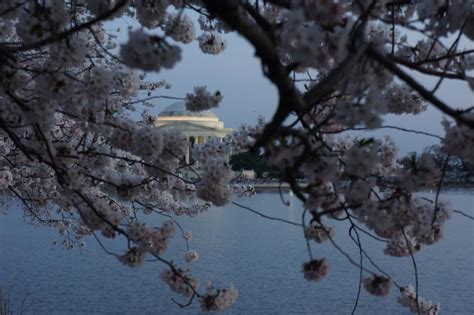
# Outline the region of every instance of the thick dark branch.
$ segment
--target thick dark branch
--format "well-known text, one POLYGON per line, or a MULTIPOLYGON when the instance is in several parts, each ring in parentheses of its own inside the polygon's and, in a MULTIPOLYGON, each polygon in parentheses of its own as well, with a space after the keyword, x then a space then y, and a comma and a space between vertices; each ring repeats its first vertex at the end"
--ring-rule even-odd
POLYGON ((398 63, 411 69, 419 72, 425 74, 440 77, 451 79, 463 80, 464 81, 466 80, 466 76, 462 73, 455 73, 431 69, 418 65, 420 63, 416 62, 411 62, 399 57, 392 57, 392 59, 398 63))
POLYGON ((303 4, 303 0, 268 0, 267 2, 271 3, 278 6, 288 9, 290 9, 301 6, 303 4))
POLYGON ((6 123, 3 119, 0 118, 0 129, 3 129, 7 134, 12 141, 13 141, 17 148, 19 148, 27 158, 31 161, 33 161, 32 155, 36 153, 34 152, 33 152, 22 143, 20 139, 14 132, 9 129, 6 123))
POLYGON ((247 2, 244 2, 244 7, 246 10, 252 17, 256 22, 267 34, 272 40, 274 39, 273 26, 273 25, 266 20, 255 8, 254 6, 247 2))
POLYGON ((296 88, 289 78, 287 69, 282 64, 278 54, 272 41, 264 31, 250 18, 237 1, 227 0, 228 1, 216 0, 206 0, 205 3, 211 13, 219 17, 249 41, 256 50, 256 54, 261 60, 265 75, 275 84, 278 90, 280 99, 277 110, 273 117, 272 121, 267 125, 255 146, 257 147, 266 143, 275 131, 284 121, 292 111, 299 112, 303 107, 303 102, 300 97, 296 88))
POLYGON ((474 128, 474 120, 466 118, 462 113, 462 111, 453 109, 443 102, 437 97, 430 92, 414 79, 406 73, 391 60, 380 52, 375 48, 371 46, 367 50, 367 55, 375 60, 381 64, 419 93, 419 95, 432 104, 441 111, 455 119, 460 123, 464 124, 470 127, 470 128, 474 128))

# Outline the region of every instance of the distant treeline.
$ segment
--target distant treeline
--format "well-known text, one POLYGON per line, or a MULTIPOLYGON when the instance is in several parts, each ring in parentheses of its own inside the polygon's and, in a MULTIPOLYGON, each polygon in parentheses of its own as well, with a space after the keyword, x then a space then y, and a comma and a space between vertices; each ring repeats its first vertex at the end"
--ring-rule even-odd
POLYGON ((252 154, 248 152, 238 154, 230 156, 230 162, 233 171, 254 170, 256 174, 257 178, 280 178, 280 173, 278 168, 274 166, 270 167, 265 164, 264 157, 263 155, 258 155, 252 154))
MULTIPOLYGON (((433 145, 424 149, 423 153, 429 154, 433 159, 438 169, 442 172, 444 172, 444 177, 443 182, 446 184, 474 184, 474 164, 470 163, 467 163, 456 157, 450 156, 448 157, 441 149, 440 145, 433 145)), ((411 152, 397 161, 404 169, 408 169, 412 167, 413 163, 419 161, 420 155, 415 152, 411 152)))
MULTIPOLYGON (((445 172, 443 182, 446 184, 474 184, 474 165, 464 162, 460 159, 452 156, 448 157, 441 149, 440 145, 433 145, 424 149, 423 153, 431 155, 438 169, 445 172)), ((281 176, 278 168, 274 166, 269 166, 265 164, 263 154, 257 155, 248 152, 244 152, 236 155, 231 155, 230 162, 233 171, 254 170, 256 174, 257 178, 278 178, 281 176)), ((406 170, 412 167, 419 159, 421 154, 415 152, 411 152, 397 161, 400 166, 406 170)))

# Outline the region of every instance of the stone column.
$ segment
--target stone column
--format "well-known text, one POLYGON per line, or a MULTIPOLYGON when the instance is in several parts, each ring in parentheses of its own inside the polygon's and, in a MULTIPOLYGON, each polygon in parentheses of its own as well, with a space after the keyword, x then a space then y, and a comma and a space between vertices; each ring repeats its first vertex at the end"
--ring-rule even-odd
POLYGON ((190 163, 191 153, 191 145, 192 147, 194 137, 192 136, 188 136, 188 146, 186 152, 186 164, 188 164, 190 163))
POLYGON ((188 147, 186 151, 185 159, 185 163, 188 164, 190 163, 190 145, 188 145, 188 147))

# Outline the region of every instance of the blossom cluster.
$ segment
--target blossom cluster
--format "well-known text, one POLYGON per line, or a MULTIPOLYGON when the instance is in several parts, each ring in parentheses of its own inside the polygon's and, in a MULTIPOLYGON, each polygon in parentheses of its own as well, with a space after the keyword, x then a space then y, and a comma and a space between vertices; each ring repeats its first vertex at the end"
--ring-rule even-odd
POLYGON ((210 284, 207 289, 206 294, 200 298, 200 302, 201 306, 204 311, 218 311, 216 312, 222 311, 228 308, 234 304, 238 296, 238 290, 232 285, 226 288, 215 288, 210 284))
POLYGON ((331 227, 322 223, 318 223, 314 221, 307 225, 304 231, 305 238, 309 240, 313 240, 317 243, 321 243, 325 241, 331 237, 335 234, 335 230, 331 227))
POLYGON ((436 166, 433 159, 429 154, 423 153, 420 157, 419 161, 414 161, 409 170, 405 172, 401 172, 400 176, 401 184, 408 191, 415 191, 419 189, 433 184, 439 175, 439 171, 436 166))
POLYGON ((169 286, 171 290, 179 294, 189 297, 193 295, 194 291, 197 287, 198 283, 196 279, 192 278, 188 271, 177 268, 171 268, 173 269, 168 269, 164 271, 161 275, 162 280, 169 286))
POLYGON ((135 68, 147 71, 158 71, 162 68, 171 69, 181 58, 181 49, 177 46, 171 45, 165 42, 165 40, 158 37, 149 35, 142 30, 129 31, 129 41, 121 46, 120 55, 126 65, 135 68))
POLYGON ((119 257, 119 261, 126 265, 130 267, 136 267, 141 265, 144 261, 146 255, 143 249, 138 247, 134 247, 129 249, 126 253, 119 257))
POLYGON ((415 93, 406 86, 399 84, 393 84, 386 92, 384 96, 387 104, 388 110, 390 113, 399 114, 419 114, 427 109, 427 104, 423 101, 419 95, 415 93))
MULTIPOLYGON (((154 195, 150 196, 150 204, 164 212, 172 213, 177 216, 185 215, 192 217, 196 216, 201 213, 206 211, 210 207, 210 203, 197 203, 187 204, 179 200, 175 200, 175 199, 169 192, 165 191, 157 191, 154 195)), ((197 189, 193 188, 188 191, 193 192, 197 189)), ((185 188, 180 190, 186 190, 185 188)), ((149 214, 153 211, 151 211, 147 214, 149 214)))
POLYGON ((13 183, 13 176, 11 172, 8 168, 6 168, 0 171, 0 189, 5 189, 10 185, 13 183))
POLYGON ((192 250, 188 250, 190 251, 185 252, 184 258, 185 256, 185 260, 187 263, 191 263, 194 262, 198 260, 199 256, 196 251, 192 250))
POLYGON ((364 102, 360 104, 356 104, 344 100, 340 100, 336 109, 336 121, 343 126, 352 127, 362 124, 371 130, 381 126, 382 122, 381 114, 387 113, 387 103, 384 101, 383 96, 378 87, 372 86, 364 102))
POLYGON ((192 42, 195 36, 195 32, 194 25, 192 21, 188 16, 184 14, 180 15, 169 15, 168 19, 166 23, 165 32, 166 35, 171 37, 175 41, 184 43, 186 44, 192 42))
POLYGON ((78 208, 81 218, 84 224, 92 231, 96 230, 101 231, 103 235, 107 237, 112 238, 116 235, 116 227, 124 220, 124 214, 120 211, 116 211, 119 209, 114 209, 114 207, 103 199, 99 198, 94 198, 94 203, 92 204, 88 202, 81 204, 78 208))
POLYGON ((364 278, 363 281, 364 288, 370 293, 376 296, 385 296, 389 293, 392 283, 392 279, 381 276, 374 275, 372 278, 364 278))
POLYGON ((188 241, 192 240, 192 232, 188 230, 185 230, 183 233, 183 240, 184 238, 187 242, 188 241))
POLYGON ((186 94, 186 108, 191 111, 203 111, 214 107, 218 107, 219 103, 222 101, 223 97, 219 90, 212 94, 206 90, 206 86, 198 86, 194 88, 194 94, 186 94))
MULTIPOLYGON (((443 146, 443 150, 448 154, 454 155, 460 157, 467 162, 474 163, 474 129, 468 127, 463 125, 454 125, 448 122, 449 121, 444 121, 443 123, 446 134, 442 142, 443 146)), ((464 116, 467 118, 472 118, 474 115, 470 114, 470 115, 465 114, 464 116)))
POLYGON ((411 196, 399 200, 388 198, 379 205, 376 201, 370 200, 363 203, 363 205, 353 210, 358 219, 372 229, 379 236, 390 240, 385 250, 385 253, 392 256, 407 256, 421 249, 422 244, 430 245, 440 240, 442 233, 443 224, 449 217, 450 212, 444 203, 440 202, 437 206, 427 202, 418 197, 411 196))
POLYGON ((315 259, 310 261, 303 264, 303 270, 302 270, 305 278, 309 281, 319 282, 324 276, 326 276, 329 271, 329 265, 326 259, 324 258, 323 258, 319 260, 315 259))
POLYGON ((423 298, 418 296, 417 300, 417 294, 415 290, 411 284, 406 287, 402 288, 400 295, 397 301, 402 305, 409 308, 413 313, 418 313, 419 309, 419 314, 426 315, 435 315, 439 314, 440 310, 440 304, 434 304, 430 301, 427 301, 423 298))
POLYGON ((214 19, 201 15, 200 15, 198 19, 198 21, 200 28, 203 32, 208 32, 227 33, 233 30, 222 20, 218 19, 214 19))
POLYGON ((166 13, 167 9, 171 2, 167 0, 156 0, 150 1, 144 0, 140 0, 136 2, 136 12, 137 18, 140 24, 148 28, 154 28, 160 25, 166 18, 166 13))
POLYGON ((211 54, 214 55, 218 54, 222 52, 226 49, 227 45, 226 41, 218 34, 220 33, 212 32, 208 32, 200 35, 197 39, 199 42, 199 46, 202 51, 207 54, 211 54))
POLYGON ((166 249, 168 245, 170 238, 174 235, 175 229, 175 224, 171 221, 167 221, 159 228, 151 228, 142 223, 133 222, 127 229, 127 234, 130 240, 134 241, 142 249, 154 255, 161 255, 166 249))
POLYGON ((215 206, 222 206, 228 203, 231 196, 231 191, 228 185, 232 175, 230 169, 228 168, 224 159, 216 157, 208 159, 202 167, 204 171, 204 175, 201 177, 201 181, 196 186, 197 192, 197 196, 203 200, 212 202, 215 206))
MULTIPOLYGON (((18 10, 18 22, 16 25, 16 32, 23 42, 28 43, 37 42, 63 30, 66 26, 70 18, 63 1, 47 1, 43 6, 39 6, 34 3, 25 3, 23 10, 18 10)), ((7 6, 7 10, 12 7, 18 4, 11 3, 11 6, 7 6)))

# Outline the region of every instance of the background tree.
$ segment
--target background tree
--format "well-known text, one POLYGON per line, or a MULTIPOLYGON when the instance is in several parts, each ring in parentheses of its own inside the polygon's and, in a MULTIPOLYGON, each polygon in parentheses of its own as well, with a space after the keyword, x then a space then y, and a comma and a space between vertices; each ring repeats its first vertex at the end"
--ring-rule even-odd
POLYGON ((277 167, 270 167, 266 165, 264 156, 257 154, 252 154, 248 151, 230 156, 229 162, 233 171, 254 170, 258 179, 266 176, 268 178, 279 178, 280 176, 279 171, 277 167))
MULTIPOLYGON (((235 287, 199 289, 191 274, 165 258, 165 249, 177 229, 187 243, 192 237, 176 221, 180 215, 195 216, 212 205, 221 206, 228 202, 234 190, 241 193, 247 190, 229 185, 231 173, 228 167, 228 154, 248 151, 264 154, 267 165, 278 168, 304 206, 301 223, 308 246, 309 261, 303 264, 304 278, 316 282, 327 274, 330 259, 312 256, 310 242, 330 241, 334 231, 326 222, 334 219, 348 222, 355 245, 363 251, 357 234, 363 231, 386 242, 385 254, 393 256, 412 256, 423 247, 439 240, 450 211, 438 198, 428 201, 414 195, 423 187, 443 187, 445 170, 439 170, 430 155, 424 154, 405 170, 396 165, 397 148, 392 139, 358 138, 352 139, 339 136, 350 130, 369 130, 383 128, 383 114, 419 114, 432 105, 447 116, 444 126, 446 134, 441 140, 443 152, 470 164, 474 162, 474 108, 454 107, 437 97, 436 92, 445 79, 474 85, 474 80, 469 74, 474 68, 473 49, 463 49, 462 42, 472 43, 474 36, 473 6, 469 1, 448 1, 250 0, 72 0, 8 0, 0 2, 0 125, 1 133, 0 190, 5 198, 20 200, 29 220, 60 229, 69 248, 88 234, 101 243, 101 236, 123 242, 124 253, 106 252, 132 267, 143 264, 147 255, 166 265, 162 277, 172 290, 189 298, 188 305, 196 298, 205 310, 221 310, 232 305, 238 295, 235 287), (247 40, 254 48, 264 74, 276 87, 279 97, 274 115, 269 122, 241 128, 222 142, 216 140, 196 147, 193 156, 202 167, 199 173, 181 160, 188 145, 184 136, 175 131, 161 131, 152 126, 154 119, 144 110, 139 125, 131 113, 148 104, 152 94, 167 83, 146 81, 146 72, 172 68, 182 59, 180 43, 198 42, 204 54, 218 54, 226 48, 226 32, 235 32, 247 40), (142 28, 129 30, 128 41, 116 53, 117 35, 104 27, 105 21, 124 16, 136 19, 142 28), (436 78, 436 84, 430 91, 411 76, 413 72, 436 78), (151 227, 141 222, 149 213, 164 216, 161 227, 151 227), (190 204, 172 196, 175 190, 197 195, 201 201, 190 204), (182 172, 195 172, 197 179, 191 180, 181 176, 182 172), (307 186, 300 186, 295 178, 303 175, 307 186), (394 178, 393 184, 383 184, 386 177, 394 178)), ((393 284, 401 290, 400 303, 420 314, 436 314, 440 307, 419 297, 417 276, 414 286, 401 286, 387 274, 350 260, 366 276, 360 283, 372 294, 385 295, 393 284)), ((188 110, 203 110, 217 106, 224 96, 199 85, 185 97, 188 110)), ((191 250, 185 253, 186 262, 196 261, 198 254, 191 250)), ((422 131, 404 129, 404 131, 432 135, 422 131)))
MULTIPOLYGON (((433 145, 423 149, 423 154, 429 155, 435 163, 437 169, 442 170, 445 174, 445 184, 472 184, 472 165, 463 161, 463 160, 454 156, 450 156, 443 152, 441 145, 433 145)), ((403 169, 407 170, 420 161, 420 156, 415 152, 411 152, 397 161, 403 169)))

